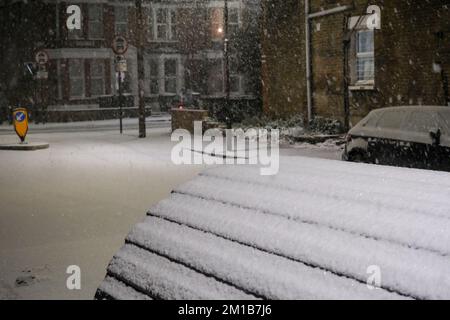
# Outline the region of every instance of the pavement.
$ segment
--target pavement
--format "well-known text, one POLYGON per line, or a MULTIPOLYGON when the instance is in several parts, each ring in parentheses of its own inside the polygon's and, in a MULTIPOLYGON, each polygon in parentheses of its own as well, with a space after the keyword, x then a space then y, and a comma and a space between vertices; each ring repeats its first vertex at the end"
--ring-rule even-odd
POLYGON ((46 142, 35 142, 27 143, 29 142, 22 143, 18 142, 20 143, 14 143, 0 144, 0 150, 21 151, 32 151, 39 150, 48 149, 50 145, 46 142))
MULTIPOLYGON (((119 131, 119 119, 113 119, 111 120, 90 121, 59 123, 51 123, 41 124, 29 123, 29 134, 38 133, 48 133, 71 132, 102 131, 111 131, 115 130, 119 131)), ((148 128, 160 128, 169 127, 171 122, 171 116, 167 114, 163 114, 152 116, 146 118, 146 124, 148 128)), ((123 126, 124 130, 138 130, 138 118, 125 118, 123 121, 123 126)), ((8 135, 14 132, 13 126, 6 123, 3 123, 0 127, 0 135, 8 135)))

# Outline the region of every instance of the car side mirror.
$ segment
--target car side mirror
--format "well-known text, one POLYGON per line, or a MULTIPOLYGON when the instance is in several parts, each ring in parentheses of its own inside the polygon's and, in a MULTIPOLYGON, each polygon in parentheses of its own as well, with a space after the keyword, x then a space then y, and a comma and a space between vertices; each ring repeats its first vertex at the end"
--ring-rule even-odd
POLYGON ((436 132, 430 131, 430 136, 432 139, 432 144, 435 146, 439 146, 441 143, 441 131, 439 128, 436 132))

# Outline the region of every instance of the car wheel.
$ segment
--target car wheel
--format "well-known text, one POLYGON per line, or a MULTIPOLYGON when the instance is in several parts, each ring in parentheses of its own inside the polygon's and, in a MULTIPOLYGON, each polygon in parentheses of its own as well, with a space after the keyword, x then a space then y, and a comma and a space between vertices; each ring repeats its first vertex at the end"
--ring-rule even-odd
POLYGON ((349 161, 353 162, 362 163, 366 162, 367 160, 367 155, 362 151, 357 151, 350 153, 348 157, 349 161))

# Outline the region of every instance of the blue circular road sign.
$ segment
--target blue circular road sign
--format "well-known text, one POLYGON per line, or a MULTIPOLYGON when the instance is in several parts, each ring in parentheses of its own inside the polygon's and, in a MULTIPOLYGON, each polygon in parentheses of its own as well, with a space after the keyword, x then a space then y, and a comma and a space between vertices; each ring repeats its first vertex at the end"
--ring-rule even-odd
POLYGON ((15 120, 18 122, 22 122, 24 121, 26 117, 24 112, 17 112, 15 116, 15 120))

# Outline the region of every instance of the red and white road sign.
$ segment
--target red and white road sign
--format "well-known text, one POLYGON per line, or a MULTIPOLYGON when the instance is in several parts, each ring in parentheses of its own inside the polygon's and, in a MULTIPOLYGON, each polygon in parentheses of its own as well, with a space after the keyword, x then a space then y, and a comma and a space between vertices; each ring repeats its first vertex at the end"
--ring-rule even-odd
POLYGON ((115 54, 118 55, 122 55, 126 53, 128 49, 128 42, 125 37, 121 36, 116 36, 113 41, 112 48, 115 54))
POLYGON ((49 59, 49 57, 46 51, 42 50, 40 50, 36 53, 35 58, 36 62, 41 65, 44 65, 48 63, 49 59))

